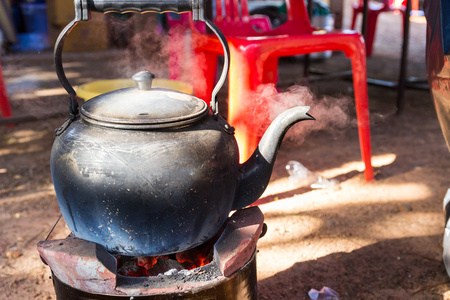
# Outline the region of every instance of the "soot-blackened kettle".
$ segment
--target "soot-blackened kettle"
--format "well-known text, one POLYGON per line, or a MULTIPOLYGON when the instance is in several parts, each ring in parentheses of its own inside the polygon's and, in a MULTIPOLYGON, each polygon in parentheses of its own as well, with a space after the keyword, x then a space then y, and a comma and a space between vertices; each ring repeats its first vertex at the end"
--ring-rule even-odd
MULTIPOLYGON (((152 74, 144 71, 132 76, 138 87, 119 90, 98 96, 84 103, 78 112, 75 92, 65 77, 61 61, 62 45, 66 35, 79 20, 83 20, 84 7, 76 12, 77 18, 63 30, 55 48, 55 59, 58 76, 71 97, 70 118, 56 132, 56 137, 51 154, 51 171, 58 202, 67 225, 76 237, 98 243, 110 251, 124 255, 149 256, 168 254, 183 251, 204 243, 218 232, 226 220, 231 210, 243 208, 257 200, 264 191, 269 181, 277 151, 286 131, 298 121, 312 119, 307 113, 309 107, 298 107, 288 110, 277 117, 267 130, 254 154, 244 164, 239 164, 239 155, 233 128, 217 114, 217 104, 212 100, 211 110, 204 101, 193 96, 171 90, 151 87, 152 74)), ((202 7, 184 1, 171 1, 179 8, 140 8, 135 11, 191 11, 202 20, 219 36, 225 51, 225 68, 213 94, 213 99, 226 77, 228 68, 228 49, 225 38, 212 23, 202 17, 202 7)), ((123 11, 116 2, 101 6, 92 1, 88 1, 87 9, 123 11)), ((84 3, 76 3, 76 7, 82 7, 84 3)))

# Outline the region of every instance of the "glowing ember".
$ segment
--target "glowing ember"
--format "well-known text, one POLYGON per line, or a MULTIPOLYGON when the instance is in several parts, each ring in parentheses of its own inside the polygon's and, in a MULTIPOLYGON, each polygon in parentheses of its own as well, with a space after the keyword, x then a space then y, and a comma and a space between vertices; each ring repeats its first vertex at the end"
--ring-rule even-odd
POLYGON ((198 247, 174 254, 160 256, 138 257, 123 256, 117 255, 116 257, 118 270, 118 274, 131 277, 141 277, 156 276, 159 274, 163 274, 170 270, 174 269, 178 271, 194 269, 209 264, 213 259, 213 246, 216 241, 215 238, 198 247))

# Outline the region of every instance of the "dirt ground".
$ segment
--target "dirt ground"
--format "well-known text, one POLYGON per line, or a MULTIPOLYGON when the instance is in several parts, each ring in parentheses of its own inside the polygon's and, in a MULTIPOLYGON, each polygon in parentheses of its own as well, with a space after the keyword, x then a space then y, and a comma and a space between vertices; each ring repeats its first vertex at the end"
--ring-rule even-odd
MULTIPOLYGON (((405 95, 405 109, 401 115, 394 114, 397 90, 369 85, 372 151, 376 177, 375 182, 364 182, 354 112, 351 80, 337 79, 307 84, 319 102, 324 95, 347 100, 350 122, 338 131, 331 127, 304 135, 304 141, 292 134, 283 142, 269 187, 258 203, 265 216, 269 231, 258 243, 258 299, 308 299, 308 291, 326 286, 338 292, 341 299, 450 299, 450 282, 441 260, 444 219, 442 200, 450 184, 450 156, 441 133, 429 92, 425 90, 407 89, 405 95), (337 188, 312 190, 290 180, 284 166, 291 160, 299 161, 311 171, 340 182, 337 188)), ((42 263, 36 250, 37 242, 45 239, 60 213, 51 180, 49 161, 54 129, 63 123, 65 115, 19 124, 11 128, 0 127, 0 275, 1 299, 55 299, 48 268, 42 263)), ((2 56, 2 64, 14 115, 44 115, 66 111, 67 98, 56 77, 50 52, 2 56)), ((381 15, 373 56, 368 59, 368 77, 395 81, 398 76, 401 36, 400 15, 381 15)), ((77 85, 99 79, 124 77, 119 68, 126 64, 122 50, 92 53, 70 54, 64 56, 67 74, 73 84, 77 85)), ((408 75, 425 78, 425 24, 418 18, 412 25, 408 75)), ((302 59, 290 58, 281 61, 280 79, 282 87, 305 83, 302 77, 302 59)), ((336 53, 332 58, 314 62, 313 66, 332 71, 349 69, 350 63, 343 55, 336 53)), ((51 238, 64 238, 69 230, 60 222, 51 238)), ((310 114, 319 113, 313 104, 310 114)), ((227 98, 222 92, 221 103, 227 98)), ((293 129, 303 127, 302 122, 293 129)), ((329 118, 335 118, 330 111, 329 118)))

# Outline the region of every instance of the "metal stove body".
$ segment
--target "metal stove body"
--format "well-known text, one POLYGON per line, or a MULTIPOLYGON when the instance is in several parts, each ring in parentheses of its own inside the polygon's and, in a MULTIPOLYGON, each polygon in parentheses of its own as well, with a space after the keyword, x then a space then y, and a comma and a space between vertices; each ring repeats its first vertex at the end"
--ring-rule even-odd
POLYGON ((167 269, 155 276, 135 277, 121 275, 118 271, 118 262, 117 257, 98 244, 69 236, 65 239, 41 241, 38 245, 38 250, 43 260, 51 269, 53 276, 53 281, 57 299, 210 299, 256 299, 257 292, 256 263, 256 245, 258 240, 265 232, 264 216, 258 207, 251 207, 237 211, 230 217, 221 233, 217 236, 217 240, 210 249, 213 258, 211 262, 203 266, 189 270, 170 269, 172 265, 168 264, 167 269))

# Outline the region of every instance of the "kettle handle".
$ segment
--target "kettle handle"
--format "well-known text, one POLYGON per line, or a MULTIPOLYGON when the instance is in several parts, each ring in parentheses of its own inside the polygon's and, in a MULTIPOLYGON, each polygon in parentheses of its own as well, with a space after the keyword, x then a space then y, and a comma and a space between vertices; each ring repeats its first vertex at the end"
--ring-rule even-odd
POLYGON ((230 51, 225 37, 218 27, 211 21, 204 16, 204 0, 145 0, 141 1, 125 0, 74 0, 75 10, 75 18, 62 30, 57 39, 54 50, 54 61, 58 78, 62 85, 68 93, 70 97, 69 105, 70 115, 72 121, 78 113, 78 106, 77 94, 65 75, 62 63, 62 54, 64 42, 66 37, 79 21, 89 21, 89 11, 95 11, 107 13, 113 12, 118 13, 125 13, 134 12, 139 13, 154 12, 158 13, 171 12, 177 13, 192 12, 193 21, 203 21, 217 36, 224 50, 224 66, 220 77, 216 85, 213 90, 210 104, 212 113, 218 116, 218 102, 216 99, 216 95, 223 85, 229 70, 229 63, 230 51))

